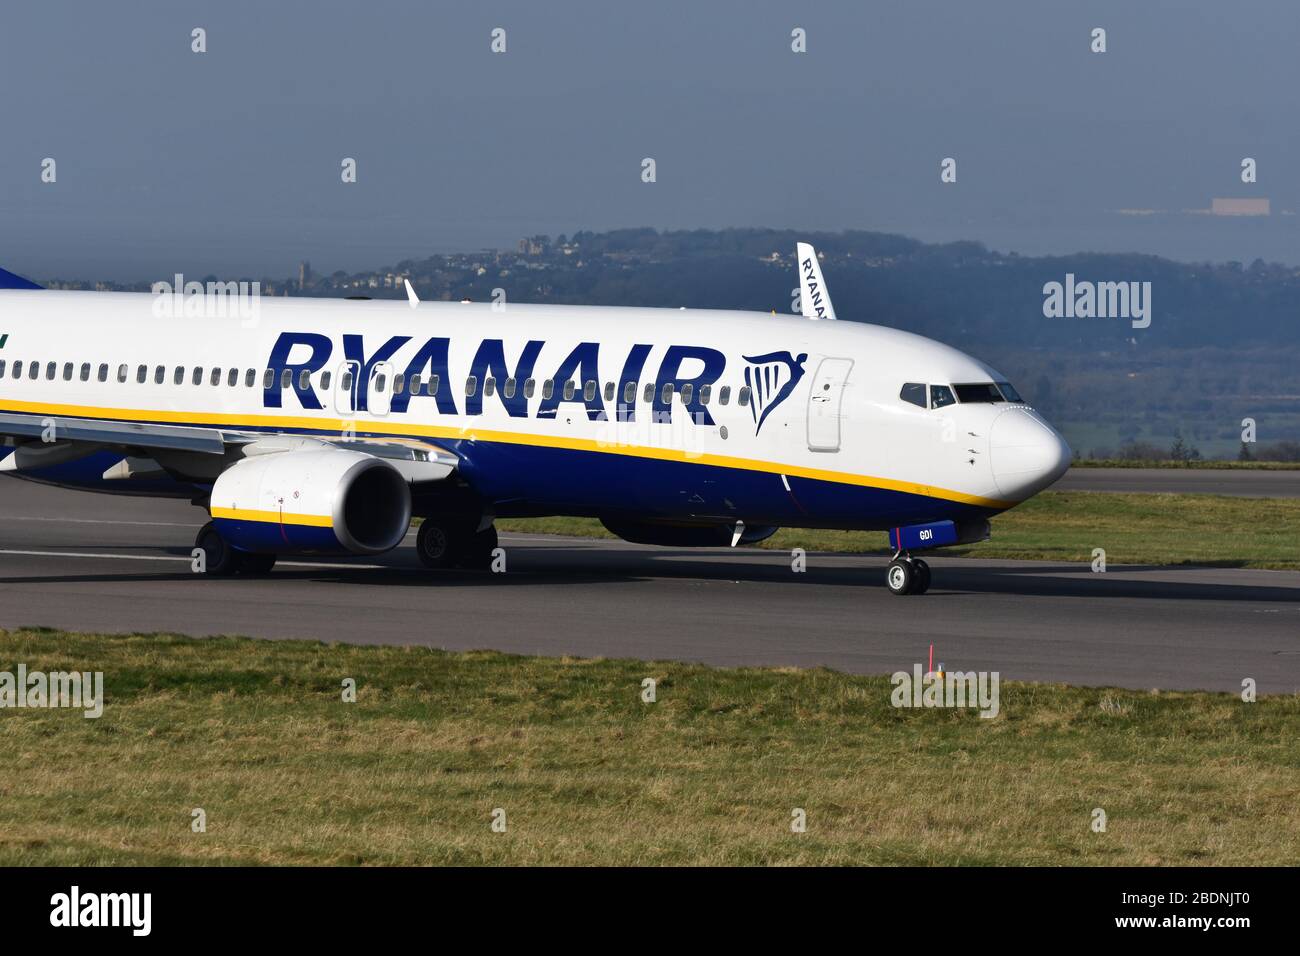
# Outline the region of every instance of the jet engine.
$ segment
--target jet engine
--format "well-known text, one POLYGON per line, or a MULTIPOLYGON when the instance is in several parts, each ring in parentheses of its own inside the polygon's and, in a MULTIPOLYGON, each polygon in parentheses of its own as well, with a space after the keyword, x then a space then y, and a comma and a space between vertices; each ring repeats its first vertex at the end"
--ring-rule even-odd
POLYGON ((399 545, 409 529, 412 507, 409 485, 397 468, 383 458, 345 449, 325 448, 259 455, 243 459, 221 473, 212 488, 210 513, 222 537, 240 551, 271 553, 338 553, 377 554, 399 545))

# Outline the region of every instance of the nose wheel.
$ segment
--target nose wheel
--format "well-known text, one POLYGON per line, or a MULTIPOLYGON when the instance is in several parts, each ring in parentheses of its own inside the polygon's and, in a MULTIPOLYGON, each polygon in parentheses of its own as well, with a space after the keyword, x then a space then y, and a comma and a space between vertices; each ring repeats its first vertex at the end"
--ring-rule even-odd
POLYGON ((886 584, 891 593, 898 595, 923 594, 929 589, 931 578, 930 568, 923 559, 913 559, 910 555, 898 554, 889 564, 886 574, 886 584))

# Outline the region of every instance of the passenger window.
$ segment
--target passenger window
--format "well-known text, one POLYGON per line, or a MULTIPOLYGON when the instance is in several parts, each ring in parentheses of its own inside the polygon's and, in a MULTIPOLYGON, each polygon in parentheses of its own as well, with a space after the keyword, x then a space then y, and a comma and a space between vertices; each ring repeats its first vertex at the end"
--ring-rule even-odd
POLYGON ((465 394, 467 397, 471 397, 475 395, 477 390, 477 377, 472 375, 467 377, 465 387, 465 394))
POLYGON ((915 405, 922 408, 928 408, 926 396, 927 388, 925 384, 917 383, 905 383, 901 388, 899 397, 904 401, 915 405))
POLYGON ((349 370, 343 372, 340 382, 340 388, 344 391, 351 392, 353 381, 353 373, 349 370))
POLYGON ((252 388, 256 382, 256 369, 247 369, 245 376, 245 387, 252 388))
POLYGON ((491 377, 487 377, 484 381, 483 393, 485 397, 491 397, 495 392, 495 379, 491 377))
POLYGON ((221 381, 221 368, 214 367, 211 371, 209 380, 210 386, 219 386, 221 381))
POLYGON ((699 400, 700 404, 707 406, 710 402, 712 386, 707 384, 701 386, 699 396, 699 400))
POLYGON ((720 389, 719 396, 719 405, 724 406, 728 405, 730 399, 731 387, 729 386, 724 386, 720 389))
POLYGON ((23 365, 22 360, 15 360, 12 366, 11 376, 16 379, 21 377, 23 365))
POLYGON ((46 368, 46 380, 53 380, 55 377, 57 366, 57 362, 48 362, 46 368))
POLYGON ((429 379, 426 389, 426 393, 430 396, 436 396, 440 385, 440 376, 436 374, 432 374, 429 379))
POLYGON ((195 387, 201 385, 203 380, 203 369, 200 367, 195 367, 192 376, 192 383, 195 387))
POLYGON ((154 380, 155 384, 162 384, 165 382, 166 374, 165 366, 159 365, 155 369, 154 380))
POLYGON ((173 379, 175 385, 180 385, 184 384, 185 370, 183 366, 179 366, 175 368, 173 379))
POLYGON ((683 405, 689 405, 692 401, 694 386, 688 383, 683 385, 680 391, 680 399, 683 405))
POLYGON ((585 384, 583 393, 584 401, 589 402, 593 401, 596 397, 598 387, 597 382, 593 380, 589 380, 585 384))
POLYGON ((236 368, 232 368, 228 370, 227 381, 227 387, 237 387, 239 376, 239 370, 236 368))
POLYGON ((98 372, 98 382, 107 382, 109 366, 105 363, 101 363, 98 372))
POLYGON ((374 385, 376 393, 382 393, 385 391, 387 384, 387 376, 383 372, 374 377, 374 385))
POLYGON ((119 366, 117 378, 119 383, 123 383, 127 382, 128 374, 128 364, 122 364, 119 366))
MULTIPOLYGON (((83 363, 81 367, 80 376, 80 380, 84 382, 89 381, 90 377, 91 367, 91 363, 83 363)), ((0 368, 0 374, 2 374, 2 368, 0 368)))
POLYGON ((503 394, 505 398, 510 399, 514 397, 516 393, 516 380, 513 378, 507 378, 503 387, 503 394))
POLYGON ((614 399, 616 391, 616 383, 612 382, 606 382, 604 396, 606 402, 612 402, 614 399))
POLYGON ((73 363, 69 362, 66 362, 63 371, 63 379, 66 381, 71 381, 73 373, 73 363))
POLYGON ((750 386, 742 386, 738 395, 738 404, 742 407, 749 405, 750 395, 750 386))
MULTIPOLYGON (((33 361, 29 363, 29 380, 37 380, 39 377, 39 373, 40 365, 39 361, 33 361)), ((141 368, 143 372, 143 366, 141 368)))
POLYGON ((654 401, 655 387, 654 383, 647 383, 643 390, 643 402, 648 404, 654 401))
POLYGON ((304 369, 299 373, 298 385, 300 391, 305 391, 310 389, 310 370, 304 369))
POLYGON ((3 377, 6 367, 6 363, 4 359, 0 359, 0 377, 3 377))
POLYGON ((661 393, 661 404, 670 404, 674 393, 673 383, 664 383, 661 393))
MULTIPOLYGON (((328 370, 323 372, 320 381, 320 386, 323 391, 328 391, 330 388, 332 373, 328 370)), ((418 383, 418 378, 412 380, 418 383)))
POLYGON ((147 366, 143 365, 139 365, 137 369, 137 383, 142 384, 146 382, 147 378, 147 366))
POLYGON ((623 403, 629 405, 634 403, 636 395, 636 382, 629 381, 625 384, 623 394, 623 403))
POLYGON ((393 394, 402 394, 405 387, 405 380, 404 373, 396 373, 393 378, 393 394))
POLYGON ((571 401, 574 397, 576 390, 576 386, 573 380, 569 380, 564 383, 563 390, 563 399, 566 401, 571 401))
POLYGON ((542 393, 543 399, 548 400, 552 398, 554 393, 554 381, 549 379, 543 382, 542 393))
POLYGON ((931 385, 930 390, 931 407, 935 409, 954 404, 956 400, 948 387, 943 385, 931 385))
POLYGON ((530 378, 525 380, 524 385, 524 397, 527 399, 531 399, 535 393, 535 383, 534 379, 530 378))
POLYGON ((409 382, 409 391, 411 395, 419 395, 422 383, 422 377, 418 375, 411 375, 409 382))
POLYGON ((285 390, 292 388, 292 370, 285 368, 282 372, 280 378, 280 389, 285 390))
POLYGON ((268 391, 274 389, 275 381, 274 370, 270 369, 266 369, 263 374, 263 389, 268 391))

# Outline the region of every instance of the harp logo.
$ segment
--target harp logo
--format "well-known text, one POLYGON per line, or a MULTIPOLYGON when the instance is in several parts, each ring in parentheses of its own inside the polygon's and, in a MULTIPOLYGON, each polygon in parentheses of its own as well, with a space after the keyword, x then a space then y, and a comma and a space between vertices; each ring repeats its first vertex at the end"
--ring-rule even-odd
POLYGON ((750 408, 756 425, 755 435, 760 431, 765 420, 774 410, 792 394, 805 372, 806 353, 801 353, 795 358, 788 350, 755 356, 743 356, 748 364, 744 373, 744 379, 751 392, 750 408))

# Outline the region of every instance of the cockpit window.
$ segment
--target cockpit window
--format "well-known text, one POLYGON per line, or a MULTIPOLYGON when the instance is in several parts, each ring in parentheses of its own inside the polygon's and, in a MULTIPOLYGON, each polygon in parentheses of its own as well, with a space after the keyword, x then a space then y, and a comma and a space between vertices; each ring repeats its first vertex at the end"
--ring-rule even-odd
POLYGON ((1012 386, 1006 382, 997 382, 997 386, 1006 400, 1013 403, 1024 403, 1024 401, 1012 386))
POLYGON ((904 401, 913 404, 922 408, 928 408, 926 395, 927 385, 920 383, 905 383, 902 387, 899 397, 904 401))
POLYGON ((956 400, 948 386, 942 385, 930 385, 930 391, 931 407, 936 409, 949 405, 954 404, 956 400))
POLYGON ((980 383, 978 384, 957 384, 953 386, 959 401, 963 403, 997 403, 1005 400, 996 386, 991 383, 980 383))

